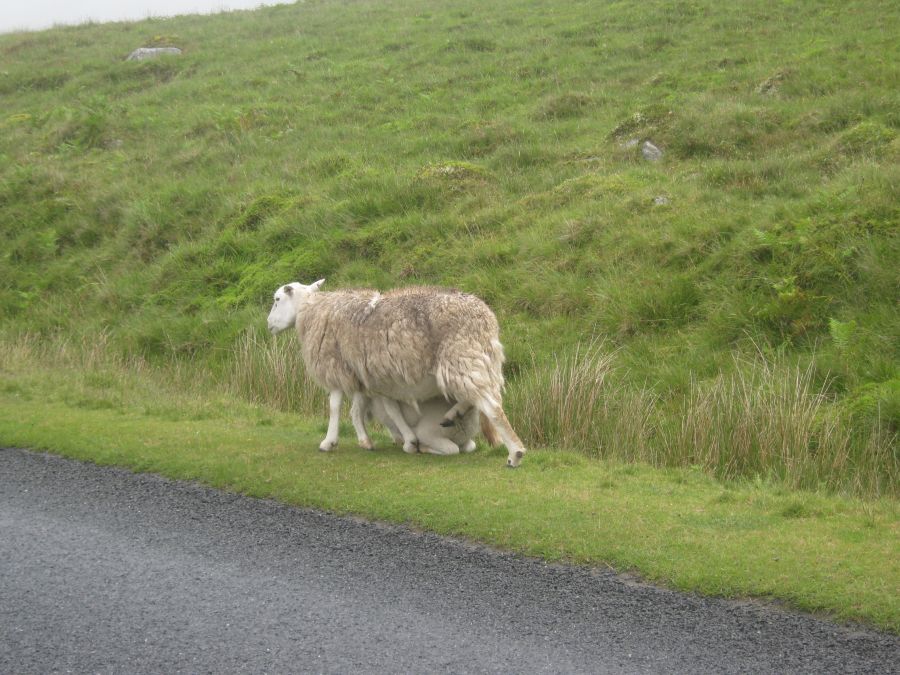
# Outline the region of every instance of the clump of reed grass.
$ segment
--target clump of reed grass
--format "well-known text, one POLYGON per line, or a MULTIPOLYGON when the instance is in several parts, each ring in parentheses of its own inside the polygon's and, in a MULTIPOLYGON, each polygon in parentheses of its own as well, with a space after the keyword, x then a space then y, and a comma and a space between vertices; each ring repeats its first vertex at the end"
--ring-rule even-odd
POLYGON ((645 389, 626 389, 613 378, 615 354, 603 351, 598 344, 584 348, 578 348, 572 354, 556 358, 552 364, 538 364, 533 361, 531 369, 511 387, 508 398, 510 411, 517 429, 529 445, 540 447, 557 447, 576 450, 591 456, 647 461, 653 460, 652 439, 654 428, 651 417, 656 407, 656 396, 645 389))
POLYGON ((814 364, 804 368, 758 357, 748 364, 740 364, 729 376, 720 376, 708 382, 693 381, 690 393, 675 409, 677 424, 668 427, 664 443, 672 454, 724 478, 736 478, 760 475, 773 477, 793 488, 816 488, 820 486, 877 494, 896 491, 900 471, 894 446, 897 439, 879 425, 863 428, 855 427, 835 407, 825 384, 817 388, 814 383, 814 364))
POLYGON ((668 398, 644 388, 627 387, 616 374, 614 355, 595 345, 558 358, 551 364, 535 364, 513 386, 508 397, 511 418, 528 445, 576 450, 595 457, 647 463, 658 466, 697 466, 717 477, 728 480, 764 477, 794 488, 826 489, 873 495, 896 495, 900 486, 900 467, 896 435, 881 425, 859 427, 841 413, 824 386, 814 386, 814 364, 804 368, 779 359, 757 358, 736 363, 735 371, 704 381, 694 379, 686 396, 668 398))
MULTIPOLYGON (((900 495, 900 457, 897 450, 897 434, 889 424, 860 425, 858 419, 843 413, 824 385, 815 385, 815 362, 803 368, 782 357, 737 359, 733 371, 705 380, 694 379, 685 395, 667 395, 629 382, 617 365, 617 354, 596 343, 543 363, 536 360, 508 386, 506 406, 514 425, 528 446, 579 451, 590 457, 671 467, 697 467, 723 480, 766 479, 794 488, 821 489, 875 497, 900 495)), ((325 408, 324 392, 307 377, 296 339, 272 339, 249 330, 238 339, 221 370, 214 374, 191 360, 155 366, 138 357, 123 356, 112 347, 107 333, 81 338, 42 338, 32 335, 0 340, 0 369, 25 369, 39 375, 41 369, 64 370, 66 386, 82 399, 102 397, 138 402, 161 395, 155 390, 141 393, 141 382, 163 382, 184 402, 203 412, 219 395, 232 395, 258 405, 318 417, 325 408)))
POLYGON ((0 339, 0 361, 9 364, 36 363, 41 362, 54 367, 72 368, 89 372, 101 369, 127 369, 139 374, 148 372, 151 366, 140 356, 127 356, 111 347, 111 337, 108 331, 101 330, 93 333, 76 336, 65 336, 61 335, 43 336, 32 333, 24 333, 11 338, 0 339))
POLYGON ((320 414, 324 407, 324 393, 306 374, 298 344, 295 339, 284 339, 262 338, 254 332, 246 331, 238 340, 233 350, 227 367, 225 387, 232 393, 252 402, 274 407, 279 410, 307 414, 320 414))

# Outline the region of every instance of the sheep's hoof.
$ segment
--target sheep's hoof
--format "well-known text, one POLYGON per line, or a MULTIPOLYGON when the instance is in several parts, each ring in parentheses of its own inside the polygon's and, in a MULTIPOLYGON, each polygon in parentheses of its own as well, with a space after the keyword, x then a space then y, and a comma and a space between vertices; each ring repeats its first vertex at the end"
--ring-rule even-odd
POLYGON ((520 450, 516 452, 508 458, 507 465, 508 468, 517 468, 521 461, 524 456, 524 452, 520 450))
POLYGON ((445 427, 446 428, 455 426, 456 422, 452 419, 444 419, 440 424, 441 427, 445 427))
POLYGON ((367 450, 374 450, 374 446, 370 439, 360 439, 358 442, 360 448, 367 450))
POLYGON ((415 454, 419 452, 419 444, 417 440, 415 443, 411 442, 405 442, 403 446, 403 451, 409 454, 415 454))
POLYGON ((327 442, 323 441, 318 447, 319 451, 324 452, 330 452, 336 447, 337 443, 335 442, 327 442))

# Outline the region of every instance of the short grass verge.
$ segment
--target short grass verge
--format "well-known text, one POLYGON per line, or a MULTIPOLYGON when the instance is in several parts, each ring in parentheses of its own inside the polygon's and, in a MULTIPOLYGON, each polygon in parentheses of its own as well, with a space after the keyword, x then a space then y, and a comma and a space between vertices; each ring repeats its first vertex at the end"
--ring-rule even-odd
POLYGON ((132 376, 122 370, 6 369, 0 389, 0 445, 46 449, 73 458, 201 482, 253 496, 274 498, 293 504, 419 527, 550 560, 613 567, 679 589, 730 597, 756 597, 781 600, 791 606, 845 620, 857 620, 900 633, 900 519, 894 499, 866 500, 785 489, 759 480, 726 484, 692 468, 661 469, 586 458, 580 454, 550 449, 532 450, 522 470, 506 471, 501 450, 480 450, 472 455, 449 458, 405 455, 380 436, 375 453, 355 448, 349 428, 343 430, 340 449, 327 455, 315 450, 324 430, 324 419, 289 415, 224 396, 185 392, 148 375, 132 376))

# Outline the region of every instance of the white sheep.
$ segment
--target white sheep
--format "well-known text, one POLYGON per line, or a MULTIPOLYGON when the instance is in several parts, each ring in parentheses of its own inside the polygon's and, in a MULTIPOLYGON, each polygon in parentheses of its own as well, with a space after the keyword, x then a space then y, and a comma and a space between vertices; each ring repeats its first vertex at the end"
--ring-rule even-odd
MULTIPOLYGON (((452 406, 442 397, 438 396, 413 406, 405 402, 400 402, 400 409, 405 421, 419 440, 419 452, 441 455, 454 455, 461 451, 466 453, 474 451, 476 447, 474 439, 480 429, 490 445, 496 445, 500 442, 492 425, 474 406, 456 420, 455 425, 447 426, 442 424, 445 415, 452 406)), ((374 417, 386 427, 396 443, 403 445, 404 441, 401 431, 387 413, 383 398, 377 397, 369 400, 369 409, 374 417)))
POLYGON ((365 426, 365 396, 381 398, 387 415, 401 432, 406 452, 415 452, 418 440, 404 418, 398 402, 416 403, 440 396, 457 402, 445 413, 442 425, 451 426, 473 407, 488 417, 508 449, 508 467, 517 467, 526 451, 502 410, 503 353, 497 320, 491 311, 478 297, 452 290, 424 287, 403 288, 381 294, 371 290, 319 291, 324 279, 307 286, 296 282, 277 288, 267 324, 273 335, 295 325, 301 344, 301 354, 310 377, 329 391, 329 429, 319 448, 327 452, 337 444, 340 407, 344 395, 352 396, 351 417, 361 447, 372 448, 365 426))

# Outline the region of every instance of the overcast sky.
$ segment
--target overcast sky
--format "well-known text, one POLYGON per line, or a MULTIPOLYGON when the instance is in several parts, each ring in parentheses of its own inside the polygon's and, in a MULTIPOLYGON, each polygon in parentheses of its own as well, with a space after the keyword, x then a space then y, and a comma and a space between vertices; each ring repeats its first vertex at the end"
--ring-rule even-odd
POLYGON ((238 9, 250 9, 263 5, 282 4, 286 0, 0 0, 0 32, 8 32, 16 30, 37 30, 51 27, 57 24, 79 24, 89 20, 97 22, 145 19, 149 17, 161 17, 182 14, 207 13, 238 9))

